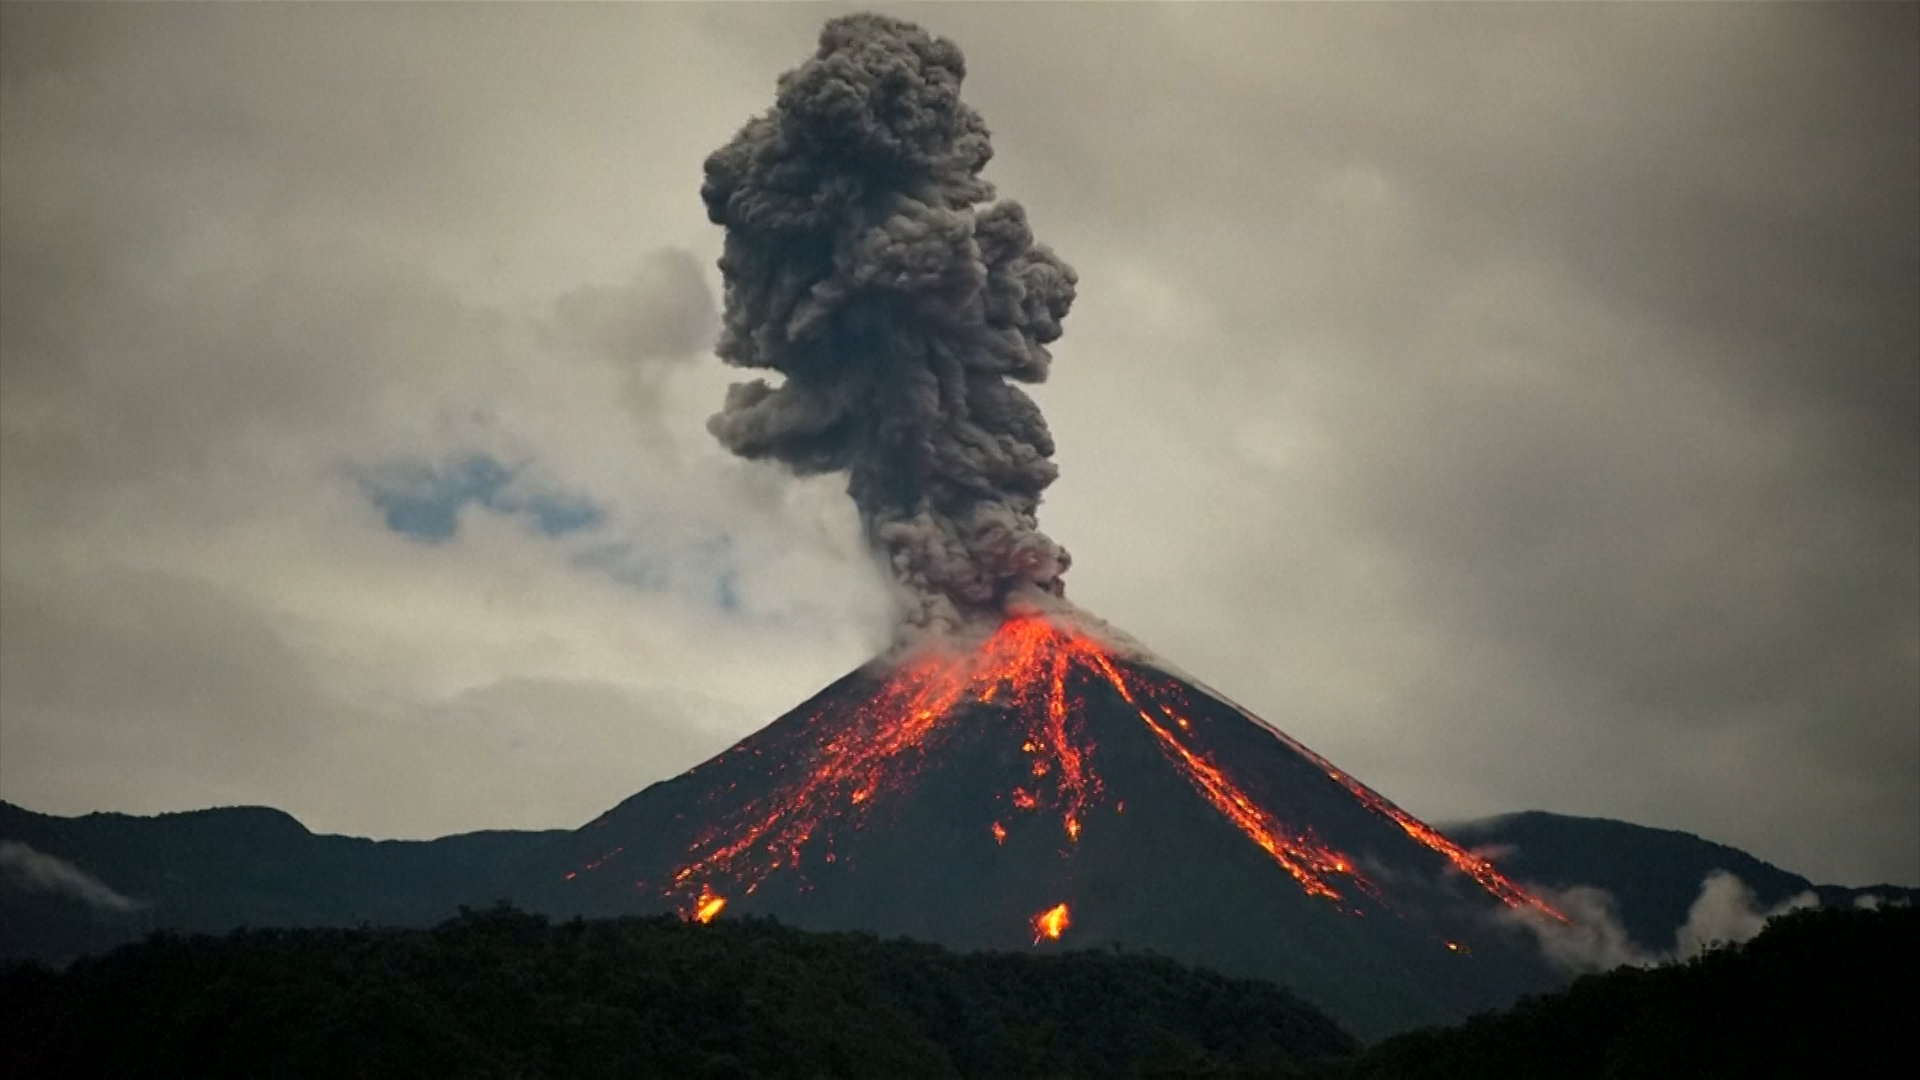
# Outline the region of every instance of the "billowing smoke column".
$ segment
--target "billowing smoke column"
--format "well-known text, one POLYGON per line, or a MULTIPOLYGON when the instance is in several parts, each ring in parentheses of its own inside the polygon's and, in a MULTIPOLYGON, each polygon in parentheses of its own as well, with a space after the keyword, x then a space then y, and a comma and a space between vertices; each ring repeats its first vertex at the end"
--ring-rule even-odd
POLYGON ((978 176, 992 154, 988 132, 979 114, 959 99, 965 60, 956 45, 897 19, 862 13, 826 23, 814 58, 779 78, 776 103, 707 159, 702 194, 711 220, 724 227, 725 316, 718 354, 730 365, 779 371, 786 381, 735 383, 708 429, 736 455, 780 461, 803 475, 845 470, 869 539, 899 584, 909 626, 946 630, 1001 611, 1018 594, 1059 593, 1069 554, 1036 527, 1041 493, 1057 476, 1051 437, 1037 405, 1012 381, 1044 381, 1077 280, 1071 268, 1034 240, 1021 206, 993 201, 993 187, 978 176))

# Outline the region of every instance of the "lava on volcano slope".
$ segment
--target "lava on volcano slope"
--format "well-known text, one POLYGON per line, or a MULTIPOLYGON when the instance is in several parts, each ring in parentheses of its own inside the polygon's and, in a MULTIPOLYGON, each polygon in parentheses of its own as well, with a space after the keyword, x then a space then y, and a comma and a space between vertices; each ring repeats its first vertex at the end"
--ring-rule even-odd
MULTIPOLYGON (((1070 676, 1107 684, 1151 733, 1163 757, 1214 810, 1290 875, 1304 893, 1356 911, 1354 892, 1377 900, 1381 892, 1346 856, 1262 806, 1202 744, 1178 680, 1121 658, 1111 646, 1068 622, 1026 613, 1008 618, 971 652, 928 650, 894 668, 853 706, 836 696, 804 719, 800 745, 771 763, 772 789, 731 807, 715 798, 716 815, 696 837, 663 889, 685 912, 711 919, 724 892, 752 894, 777 870, 803 871, 802 860, 816 850, 822 862, 834 862, 834 832, 861 829, 876 805, 905 794, 969 705, 984 703, 1010 719, 1021 750, 1030 759, 1023 782, 1004 793, 1014 807, 1056 819, 1059 838, 1069 849, 1079 841, 1103 792, 1083 696, 1072 691, 1070 676)), ((1350 793, 1363 807, 1442 856, 1503 904, 1559 914, 1396 806, 1243 710, 1238 710, 1350 793)), ((1005 827, 995 821, 994 840, 1004 844, 1005 827)))

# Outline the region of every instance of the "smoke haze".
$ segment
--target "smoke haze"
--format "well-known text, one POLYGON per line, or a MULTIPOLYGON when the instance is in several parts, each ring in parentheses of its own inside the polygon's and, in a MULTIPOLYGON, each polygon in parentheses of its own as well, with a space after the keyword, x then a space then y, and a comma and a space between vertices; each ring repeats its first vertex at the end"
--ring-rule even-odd
POLYGON ((94 876, 66 861, 39 851, 19 841, 0 841, 0 877, 28 890, 55 893, 76 899, 97 910, 127 912, 135 910, 139 904, 117 892, 94 876))
POLYGON ((1676 929, 1673 948, 1668 952, 1649 950, 1635 942, 1621 923, 1614 897, 1603 889, 1580 885, 1564 890, 1534 889, 1571 920, 1563 925, 1526 912, 1514 912, 1509 916, 1535 933, 1547 958, 1563 968, 1580 973, 1607 971, 1622 966, 1646 967, 1690 960, 1718 944, 1741 944, 1757 936, 1772 918, 1805 907, 1818 906, 1818 897, 1808 890, 1769 908, 1762 908, 1751 888, 1735 875, 1720 869, 1707 875, 1684 923, 1676 929))
POLYGON ((957 46, 901 20, 866 13, 832 20, 822 29, 815 57, 780 78, 777 102, 707 160, 703 196, 712 222, 724 226, 725 322, 718 353, 729 364, 784 373, 781 387, 760 380, 734 385, 708 427, 734 454, 782 462, 800 474, 845 471, 869 541, 889 565, 909 626, 955 628, 976 613, 995 611, 1013 591, 1059 592, 1069 555, 1036 527, 1041 492, 1057 477, 1051 437, 1038 407, 1013 381, 1042 382, 1074 292, 1074 271, 1034 239, 1018 203, 991 201, 994 188, 979 176, 992 152, 983 118, 958 97, 966 65, 957 46))

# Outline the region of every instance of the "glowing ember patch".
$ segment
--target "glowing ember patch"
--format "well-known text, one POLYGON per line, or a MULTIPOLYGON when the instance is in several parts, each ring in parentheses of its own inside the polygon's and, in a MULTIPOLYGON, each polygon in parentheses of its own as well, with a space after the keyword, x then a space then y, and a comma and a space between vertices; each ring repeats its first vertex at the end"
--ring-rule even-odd
POLYGON ((1001 823, 996 821, 991 824, 991 832, 995 840, 996 844, 1004 845, 1007 835, 1007 831, 1001 823))
POLYGON ((1064 931, 1071 926, 1068 904, 1062 903, 1032 917, 1031 923, 1034 933, 1034 943, 1049 939, 1059 939, 1064 931))
POLYGON ((697 901, 689 915, 690 919, 704 924, 709 923, 724 909, 727 903, 725 898, 713 893, 707 888, 703 886, 697 901))

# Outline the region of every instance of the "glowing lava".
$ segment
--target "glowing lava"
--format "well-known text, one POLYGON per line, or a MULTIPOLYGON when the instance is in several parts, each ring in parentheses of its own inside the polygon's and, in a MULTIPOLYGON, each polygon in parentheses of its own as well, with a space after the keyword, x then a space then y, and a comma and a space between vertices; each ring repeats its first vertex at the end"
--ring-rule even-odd
POLYGON ((1338 783, 1370 810, 1391 821, 1414 840, 1448 859, 1455 867, 1512 909, 1529 908, 1563 923, 1570 922, 1561 912, 1523 890, 1499 873, 1490 862, 1465 850, 1429 826, 1415 818, 1288 735, 1236 705, 1235 710, 1322 770, 1328 777, 1338 783))
MULTIPOLYGON (((872 808, 906 792, 968 704, 995 705, 1028 762, 1022 786, 1001 793, 1015 809, 1054 818, 1063 845, 1076 845, 1088 826, 1087 812, 1103 795, 1081 696, 1070 692, 1071 676, 1106 684, 1136 713, 1169 763, 1222 816, 1291 876, 1305 893, 1348 907, 1347 888, 1378 898, 1379 890, 1342 854, 1258 804, 1200 743, 1178 680, 1135 665, 1123 665, 1109 646, 1083 631, 1035 615, 1012 617, 969 653, 928 651, 888 672, 874 691, 850 708, 838 697, 804 720, 801 745, 774 764, 772 790, 718 817, 690 844, 688 861, 673 872, 666 889, 704 922, 725 906, 708 883, 725 880, 749 895, 774 871, 799 868, 811 840, 823 840, 822 862, 833 862, 833 833, 860 829, 872 808)), ((1347 790, 1361 805, 1444 857, 1504 904, 1560 915, 1469 853, 1273 728, 1241 711, 1347 790)), ((1035 916, 1035 930, 1053 938, 1067 925, 1066 906, 1035 916), (1040 921, 1057 916, 1057 929, 1048 933, 1040 921)), ((995 843, 1004 844, 1009 829, 997 820, 990 828, 995 843)))
POLYGON ((1031 920, 1036 945, 1047 939, 1059 939, 1064 931, 1072 925, 1067 903, 1061 903, 1034 916, 1031 920))
POLYGON ((711 922, 725 907, 727 903, 725 898, 713 893, 704 886, 687 915, 690 921, 697 921, 703 924, 711 922))

